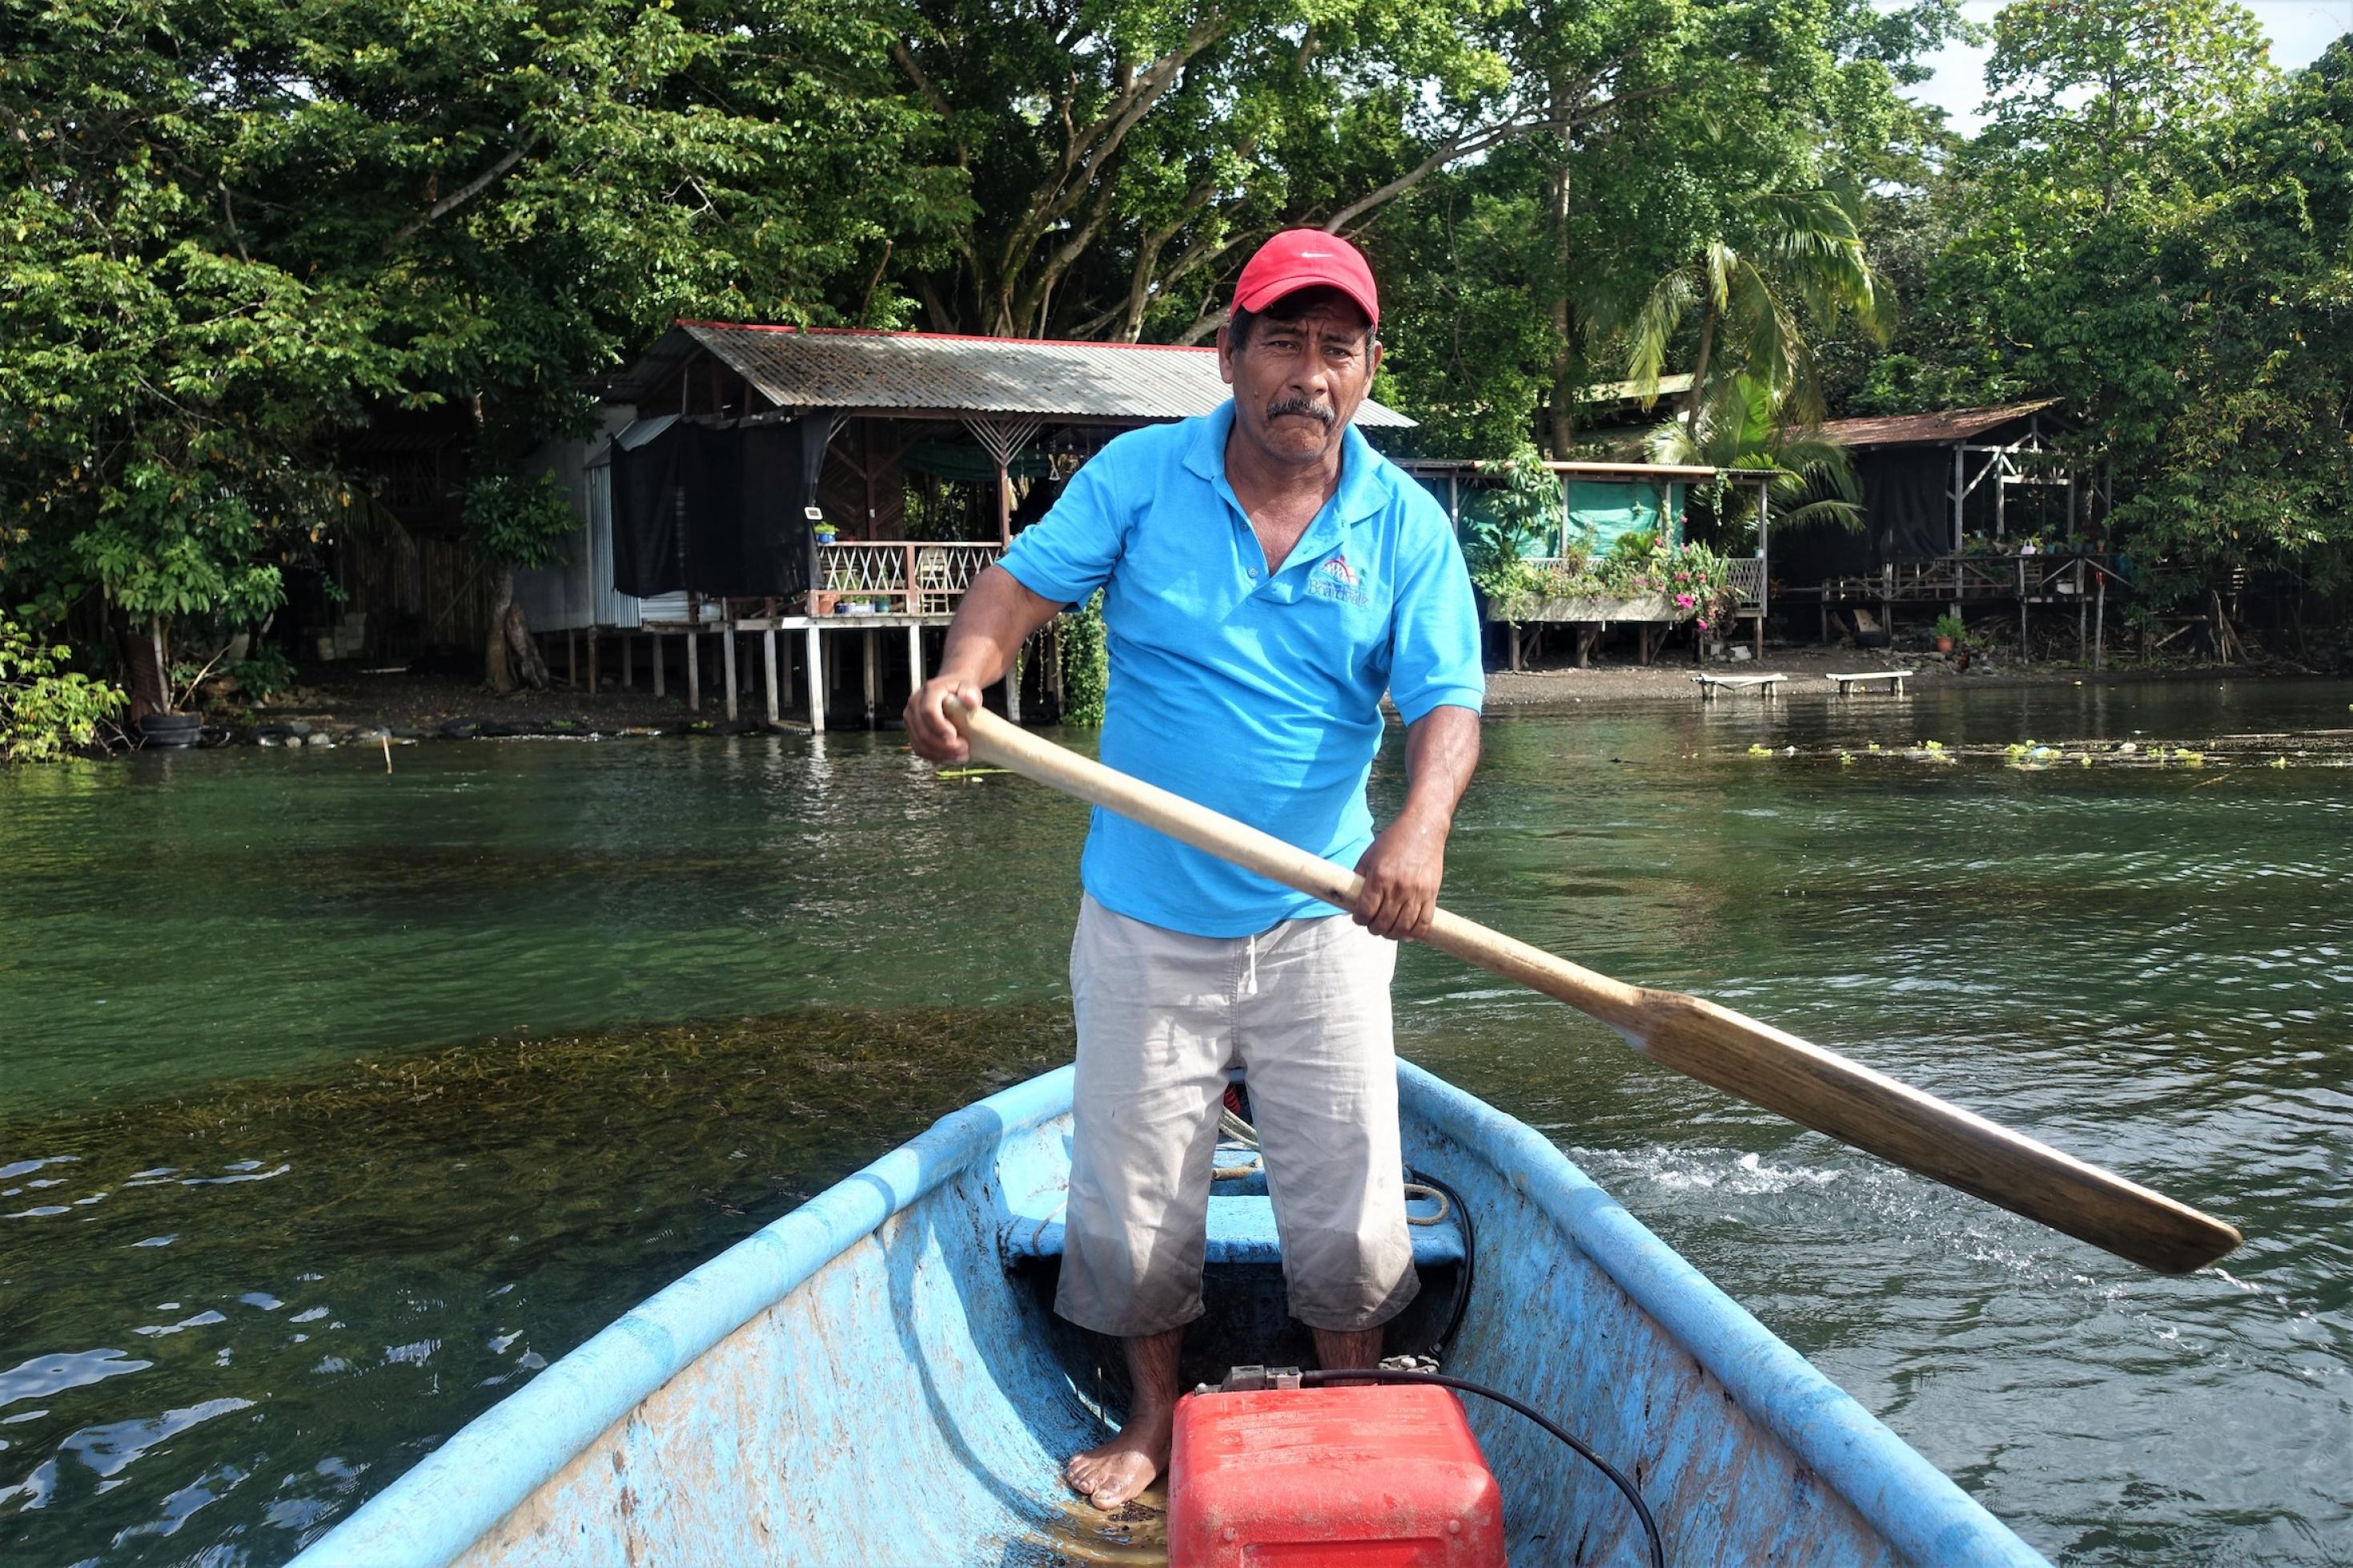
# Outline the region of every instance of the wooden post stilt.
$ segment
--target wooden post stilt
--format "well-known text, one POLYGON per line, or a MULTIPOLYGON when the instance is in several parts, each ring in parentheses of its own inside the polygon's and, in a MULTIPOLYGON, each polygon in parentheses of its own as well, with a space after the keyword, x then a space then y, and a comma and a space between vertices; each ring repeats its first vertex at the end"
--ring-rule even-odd
POLYGON ((923 655, 922 627, 919 622, 911 621, 907 628, 907 643, 912 690, 920 687, 924 679, 923 655))
POLYGON ((825 728, 825 675, 822 658, 821 633, 813 622, 805 631, 806 676, 808 688, 808 711, 813 732, 822 732, 825 728))
POLYGON ((2075 596, 2078 607, 2078 664, 2082 665, 2088 662, 2089 647, 2087 595, 2083 595, 2084 569, 2080 560, 2074 566, 2075 596))
POLYGON ((2105 619, 2105 573, 2099 573, 2097 576, 2097 601, 2095 605, 2093 668, 2096 670, 2103 669, 2105 659, 2104 641, 2105 619))
POLYGON ((596 628, 591 626, 587 633, 587 647, 588 690, 591 695, 597 694, 600 689, 599 639, 596 628))
POLYGON ((723 710, 727 720, 733 722, 738 716, 738 700, 739 696, 736 638, 733 625, 731 621, 721 633, 724 692, 723 710))
POLYGON ((863 692, 866 727, 874 729, 879 703, 879 634, 870 626, 862 633, 863 692))
POLYGON ((576 628, 566 628, 566 645, 567 650, 565 674, 567 684, 575 691, 579 689, 578 670, 578 636, 576 628))
POLYGON ((1007 672, 1004 681, 1008 720, 1018 723, 1020 717, 1022 656, 1028 650, 1026 642, 1017 652, 1015 658, 1007 672))
POLYGON ((621 663, 620 685, 624 690, 634 689, 634 635, 624 629, 619 635, 621 663))
POLYGON ((763 632, 763 648, 765 669, 766 719, 771 725, 777 723, 781 716, 779 687, 777 636, 772 626, 763 632))
POLYGON ((690 711, 700 712, 700 675, 699 663, 701 633, 692 631, 685 633, 686 669, 690 711))
POLYGON ((653 693, 658 699, 666 696, 666 671, 664 641, 659 635, 649 635, 649 638, 651 667, 653 693))

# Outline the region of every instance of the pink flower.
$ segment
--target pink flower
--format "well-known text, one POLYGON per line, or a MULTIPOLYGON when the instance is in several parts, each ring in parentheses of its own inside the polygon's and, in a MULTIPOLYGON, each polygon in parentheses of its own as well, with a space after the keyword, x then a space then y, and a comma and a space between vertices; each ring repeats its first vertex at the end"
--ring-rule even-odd
POLYGON ((1691 607, 1695 602, 1694 596, 1688 594, 1680 594, 1674 595, 1674 603, 1681 607, 1691 607))

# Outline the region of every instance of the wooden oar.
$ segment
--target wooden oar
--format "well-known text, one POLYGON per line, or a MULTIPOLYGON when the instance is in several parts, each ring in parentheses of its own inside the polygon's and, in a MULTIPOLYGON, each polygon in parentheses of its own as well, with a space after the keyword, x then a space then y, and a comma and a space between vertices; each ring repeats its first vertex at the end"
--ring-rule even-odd
MULTIPOLYGON (((1703 999, 1616 981, 1441 910, 1420 941, 1540 992, 1608 1024, 1650 1058, 1890 1162, 2162 1272, 2187 1273, 2229 1255, 2243 1239, 2230 1225, 1782 1031, 1703 999)), ((1135 820, 1184 843, 1344 910, 1354 908, 1363 882, 1352 870, 1021 731, 985 710, 973 711, 951 699, 946 709, 975 756, 1135 820)))

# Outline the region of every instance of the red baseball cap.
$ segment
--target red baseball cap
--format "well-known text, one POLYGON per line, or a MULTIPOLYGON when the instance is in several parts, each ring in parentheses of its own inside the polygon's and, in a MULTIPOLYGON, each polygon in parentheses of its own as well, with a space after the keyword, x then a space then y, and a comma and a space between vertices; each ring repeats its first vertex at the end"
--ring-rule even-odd
POLYGON ((1370 268, 1361 254, 1348 241, 1320 230, 1300 228, 1282 231, 1271 237, 1246 264, 1237 281, 1232 302, 1235 310, 1258 312, 1284 296, 1305 288, 1323 286, 1339 289, 1361 308, 1376 327, 1379 320, 1378 294, 1370 268))

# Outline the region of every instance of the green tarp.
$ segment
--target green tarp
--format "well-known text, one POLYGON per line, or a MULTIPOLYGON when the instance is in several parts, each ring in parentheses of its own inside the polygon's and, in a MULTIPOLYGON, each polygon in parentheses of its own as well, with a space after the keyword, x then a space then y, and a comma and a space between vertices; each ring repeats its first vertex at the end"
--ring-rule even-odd
POLYGON ((1571 478, 1567 487, 1570 537, 1583 540, 1594 553, 1605 553, 1618 537, 1629 531, 1659 530, 1662 514, 1670 525, 1663 537, 1670 542, 1680 542, 1680 529, 1674 525, 1681 510, 1681 484, 1672 480, 1625 480, 1571 478))
MULTIPOLYGON (((1606 552, 1619 536, 1628 531, 1658 529, 1662 512, 1671 522, 1681 515, 1684 500, 1683 482, 1674 480, 1598 479, 1574 476, 1567 485, 1567 523, 1566 534, 1552 530, 1524 534, 1518 542, 1523 558, 1548 557, 1559 553, 1566 540, 1582 540, 1594 553, 1606 552)), ((1458 479, 1455 489, 1463 522, 1492 516, 1494 489, 1458 479)), ((1444 505, 1449 499, 1450 482, 1446 476, 1420 475, 1419 481, 1444 505)), ((1681 542, 1681 528, 1672 529, 1672 542, 1681 542)))

